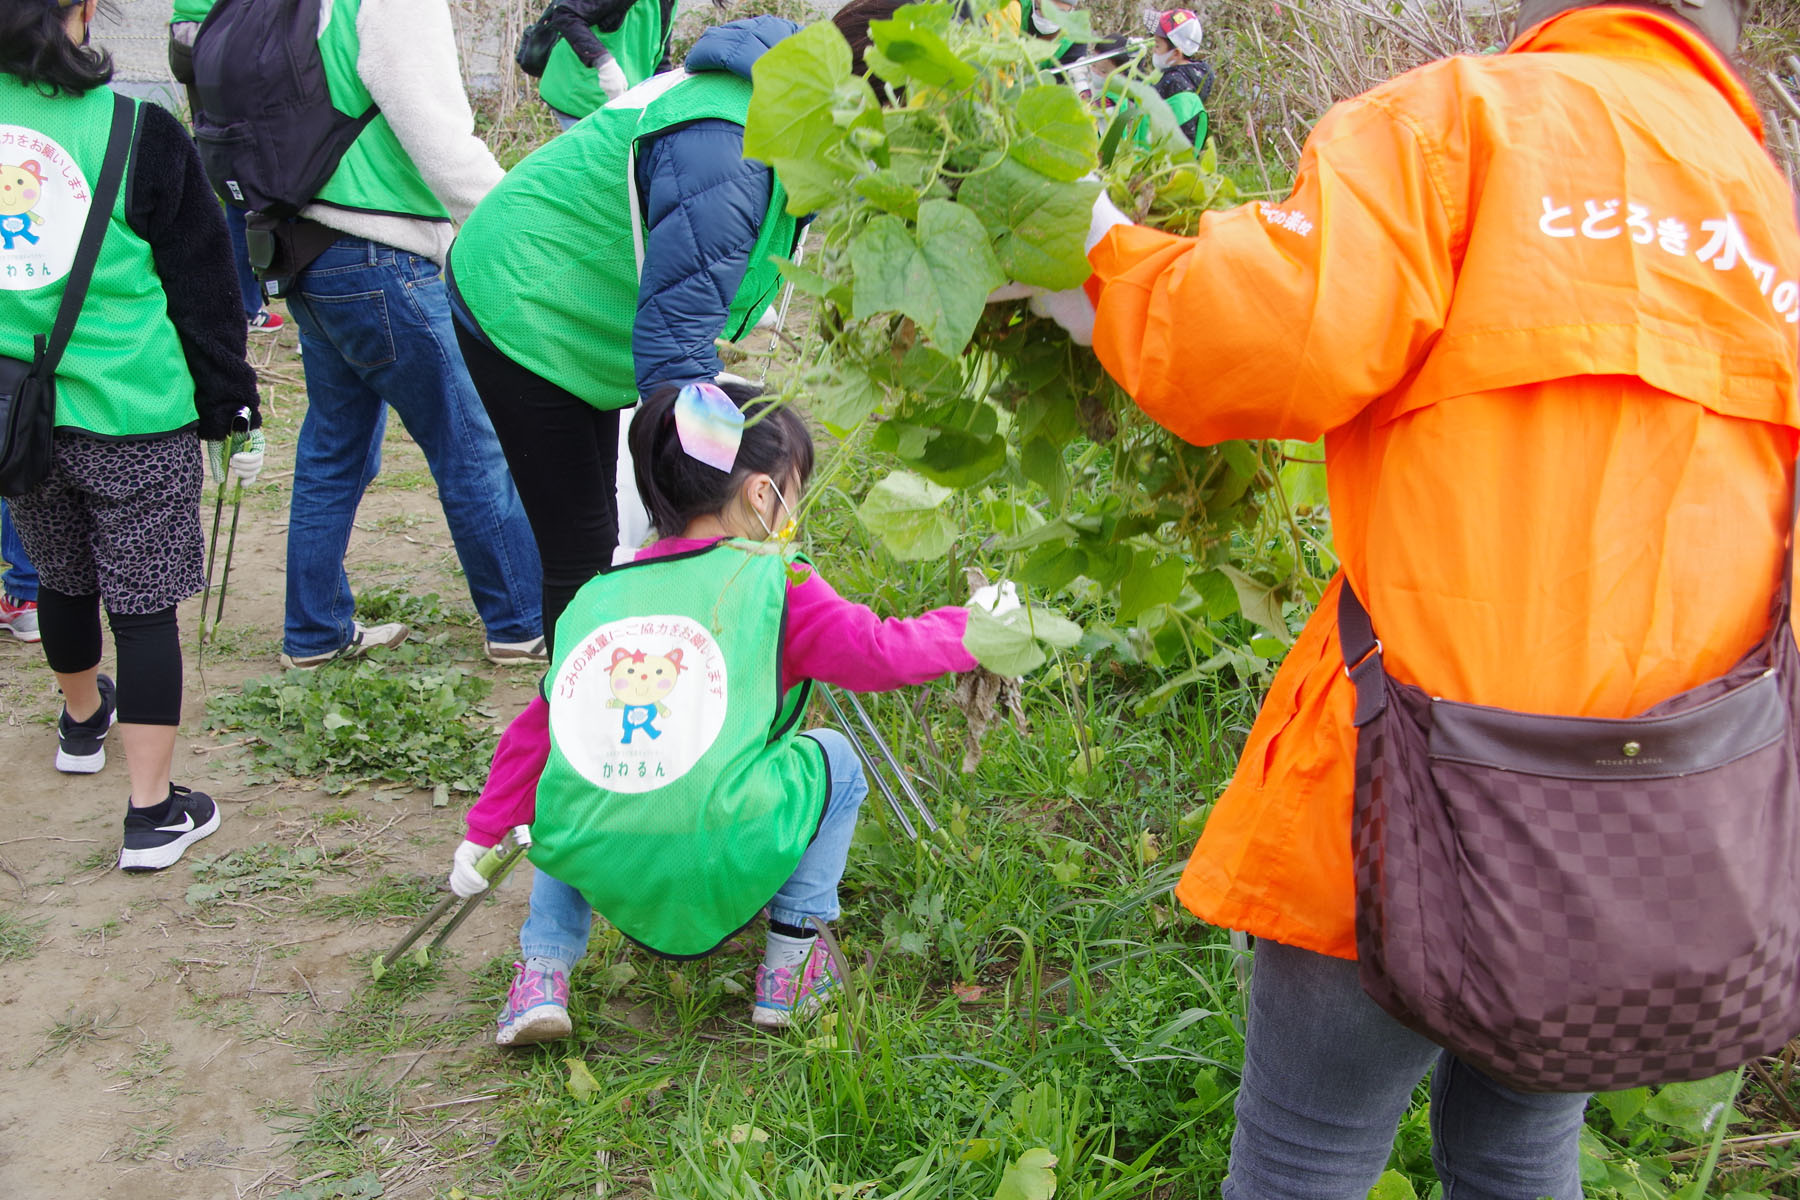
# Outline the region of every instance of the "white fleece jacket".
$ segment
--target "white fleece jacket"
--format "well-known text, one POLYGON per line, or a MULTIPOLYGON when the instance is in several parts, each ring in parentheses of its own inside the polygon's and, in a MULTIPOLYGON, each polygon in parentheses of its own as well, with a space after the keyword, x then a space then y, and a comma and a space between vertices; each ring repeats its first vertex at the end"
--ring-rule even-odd
MULTIPOLYGON (((473 114, 463 88, 453 28, 447 0, 362 0, 356 24, 359 41, 357 73, 434 195, 459 224, 505 173, 475 132, 473 114)), ((443 262, 455 232, 452 224, 348 211, 328 205, 310 205, 302 214, 343 233, 362 237, 443 262)), ((329 1, 321 13, 322 22, 329 20, 329 1)))

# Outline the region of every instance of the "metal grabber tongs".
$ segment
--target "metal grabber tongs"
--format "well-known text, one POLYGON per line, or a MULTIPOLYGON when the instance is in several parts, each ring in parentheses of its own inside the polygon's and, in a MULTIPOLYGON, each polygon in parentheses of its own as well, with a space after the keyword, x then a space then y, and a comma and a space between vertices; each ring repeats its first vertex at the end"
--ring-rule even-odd
POLYGON ((453 893, 445 897, 426 914, 387 952, 371 961, 371 975, 378 980, 405 955, 417 965, 426 966, 432 952, 438 950, 484 899, 494 894, 495 888, 518 863, 532 844, 528 825, 515 827, 501 842, 487 851, 476 863, 476 870, 489 881, 489 887, 484 891, 465 899, 453 893), (459 904, 459 908, 429 944, 415 945, 432 926, 459 904))
POLYGON ((833 687, 821 687, 820 691, 848 736, 852 746, 862 763, 867 777, 880 791, 901 828, 910 839, 917 841, 920 835, 895 789, 869 752, 868 745, 873 744, 892 778, 929 834, 939 833, 940 826, 856 695, 847 691, 843 693, 856 717, 855 725, 848 719, 833 687))
POLYGON ((225 479, 219 481, 205 574, 205 584, 199 618, 199 633, 197 649, 197 663, 202 662, 208 633, 207 609, 211 600, 214 568, 217 563, 218 541, 227 488, 231 484, 233 492, 233 512, 223 570, 217 594, 217 606, 211 622, 211 629, 215 636, 222 617, 242 503, 243 485, 241 480, 232 480, 228 470, 231 458, 249 442, 251 409, 244 407, 235 416, 222 453, 227 472, 225 479))

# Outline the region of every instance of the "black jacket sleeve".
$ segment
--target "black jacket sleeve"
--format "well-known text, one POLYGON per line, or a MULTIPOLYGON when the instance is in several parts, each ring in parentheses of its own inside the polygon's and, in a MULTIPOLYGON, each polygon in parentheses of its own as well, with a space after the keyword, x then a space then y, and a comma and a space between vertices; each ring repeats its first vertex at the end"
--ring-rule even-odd
POLYGON ((646 147, 637 165, 638 182, 649 225, 632 345, 639 394, 647 394, 655 385, 713 378, 722 370, 714 342, 723 331, 730 305, 744 277, 770 201, 774 178, 768 166, 742 157, 743 127, 724 120, 701 120, 661 135, 646 147))
POLYGON ((207 181, 197 150, 176 118, 156 103, 142 104, 126 198, 126 223, 151 246, 153 264, 167 297, 167 311, 179 337, 194 384, 200 437, 211 441, 225 438, 239 409, 250 409, 252 429, 261 425, 256 375, 246 359, 247 328, 222 210, 207 181))

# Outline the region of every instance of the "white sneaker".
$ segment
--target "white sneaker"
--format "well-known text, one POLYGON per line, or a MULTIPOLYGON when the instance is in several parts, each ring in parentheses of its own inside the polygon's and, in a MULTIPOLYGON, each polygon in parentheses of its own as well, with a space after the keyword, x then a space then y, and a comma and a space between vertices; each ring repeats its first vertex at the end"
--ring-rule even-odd
POLYGON ((360 657, 375 648, 393 648, 404 642, 410 633, 409 626, 396 622, 367 627, 357 621, 352 641, 336 651, 317 655, 295 657, 283 652, 280 657, 281 665, 288 670, 311 670, 330 662, 360 657))
POLYGON ((486 641, 484 645, 485 658, 498 665, 544 664, 548 662, 546 639, 541 636, 530 641, 509 643, 486 641))

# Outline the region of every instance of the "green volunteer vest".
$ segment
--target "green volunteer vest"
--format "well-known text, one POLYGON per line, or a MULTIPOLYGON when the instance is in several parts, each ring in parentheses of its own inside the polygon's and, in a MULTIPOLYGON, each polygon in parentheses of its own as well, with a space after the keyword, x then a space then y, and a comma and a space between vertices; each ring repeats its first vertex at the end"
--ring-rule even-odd
MULTIPOLYGON (((365 128, 341 160, 315 201, 348 209, 431 220, 449 221, 449 214, 430 189, 383 114, 378 114, 365 128)), ((332 102, 340 112, 355 115, 365 113, 374 103, 356 71, 360 43, 355 25, 362 0, 333 0, 328 24, 318 39, 332 102)))
MULTIPOLYGON (((1201 152, 1209 132, 1209 115, 1202 100, 1195 92, 1182 92, 1166 100, 1178 125, 1184 125, 1198 114, 1199 119, 1193 141, 1196 157, 1201 152)), ((1151 145, 1151 132, 1149 122, 1140 118, 1132 125, 1132 135, 1135 143, 1147 148, 1151 145)))
POLYGON ((704 956, 751 921, 792 874, 819 826, 830 784, 822 747, 794 731, 810 698, 810 683, 780 693, 779 670, 789 562, 778 547, 727 540, 698 551, 624 565, 585 584, 556 625, 558 661, 545 683, 550 709, 551 752, 538 788, 529 857, 534 865, 575 888, 619 931, 658 954, 674 957, 704 956))
MULTIPOLYGON (((50 334, 104 159, 113 106, 113 91, 101 86, 81 96, 48 97, 11 75, 0 74, 0 355, 31 360, 34 334, 50 334)), ((57 372, 56 426, 108 437, 140 437, 182 430, 196 423, 194 386, 149 245, 128 226, 125 213, 132 168, 131 163, 114 206, 80 316, 57 372)))
MULTIPOLYGON (((663 56, 671 28, 664 23, 661 0, 635 0, 619 29, 609 34, 593 29, 595 36, 607 48, 621 68, 628 87, 634 87, 653 76, 663 56)), ((607 101, 594 69, 585 66, 566 40, 559 39, 552 51, 539 85, 541 99, 557 110, 573 117, 585 117, 607 101)))
POLYGON ((210 12, 214 0, 174 0, 171 23, 186 21, 202 22, 210 12))
MULTIPOLYGON (((631 346, 638 291, 640 241, 645 235, 634 180, 637 146, 673 126, 711 117, 744 124, 752 83, 730 72, 685 73, 673 70, 650 78, 526 157, 482 200, 461 230, 450 251, 450 271, 459 297, 486 336, 510 359, 604 411, 633 405, 638 397, 631 346)), ((753 326, 774 299, 782 280, 773 258, 793 253, 798 222, 786 212, 786 193, 777 177, 759 235, 719 336, 734 342, 753 326)))

